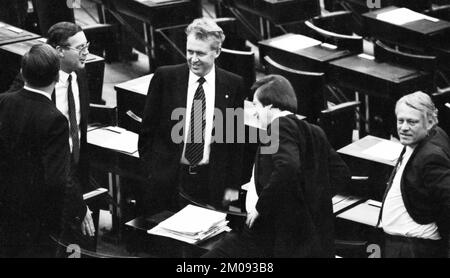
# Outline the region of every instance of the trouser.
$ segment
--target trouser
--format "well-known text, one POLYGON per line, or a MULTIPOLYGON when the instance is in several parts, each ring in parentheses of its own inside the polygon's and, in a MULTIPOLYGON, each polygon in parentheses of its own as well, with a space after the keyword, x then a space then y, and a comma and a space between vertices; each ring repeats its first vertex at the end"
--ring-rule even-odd
POLYGON ((445 257, 445 245, 443 240, 436 240, 424 239, 391 235, 385 233, 385 245, 383 251, 383 258, 436 258, 445 257))

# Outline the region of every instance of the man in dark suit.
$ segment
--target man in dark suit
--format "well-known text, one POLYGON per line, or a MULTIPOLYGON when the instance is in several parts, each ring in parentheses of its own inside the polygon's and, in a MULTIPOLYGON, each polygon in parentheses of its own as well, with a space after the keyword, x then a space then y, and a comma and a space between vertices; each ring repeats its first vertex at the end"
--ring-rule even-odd
POLYGON ((430 97, 421 91, 402 97, 396 104, 397 129, 400 141, 405 146, 390 178, 383 199, 383 203, 380 218, 385 235, 384 257, 449 257, 450 213, 450 145, 449 138, 445 132, 437 126, 437 111, 430 97))
MULTIPOLYGON (((87 146, 87 127, 89 103, 89 93, 87 83, 86 74, 84 69, 89 45, 85 35, 80 26, 69 22, 61 22, 52 26, 49 30, 47 43, 53 47, 57 51, 60 61, 59 79, 55 87, 55 93, 51 96, 58 109, 68 120, 70 129, 69 136, 69 141, 71 153, 71 174, 72 178, 78 185, 79 190, 84 193, 92 190, 89 180, 89 160, 87 146)), ((94 236, 95 230, 90 210, 88 209, 86 215, 79 220, 82 227, 82 233, 85 235, 94 236)), ((21 90, 24 84, 23 79, 19 74, 8 91, 14 91, 21 90)))
POLYGON ((222 30, 213 20, 202 18, 193 21, 187 28, 187 64, 160 67, 155 72, 149 88, 139 140, 139 152, 149 179, 148 197, 145 203, 148 213, 164 209, 178 210, 178 187, 190 199, 204 203, 221 206, 223 202, 235 199, 239 188, 242 163, 243 144, 238 144, 234 137, 237 125, 243 125, 243 120, 226 119, 226 110, 233 111, 238 108, 242 108, 244 95, 242 78, 215 66, 215 60, 220 54, 221 45, 225 37, 222 30), (226 120, 235 127, 227 130, 226 120), (230 139, 227 144, 225 138, 230 139))
POLYGON ((17 257, 55 256, 54 250, 55 242, 51 241, 50 236, 58 237, 63 226, 63 220, 71 221, 77 217, 83 217, 87 211, 81 196, 76 192, 69 181, 69 162, 70 156, 68 139, 69 133, 67 120, 51 101, 51 96, 58 78, 59 64, 59 59, 55 50, 47 44, 33 46, 23 58, 22 63, 22 74, 25 80, 25 87, 20 91, 0 95, 0 252, 0 256, 11 257, 17 257))
POLYGON ((344 188, 351 176, 346 165, 332 148, 321 128, 298 119, 294 113, 297 111, 297 101, 295 93, 288 80, 278 75, 269 75, 257 81, 253 87, 256 91, 253 100, 262 127, 266 127, 270 138, 269 144, 260 146, 255 163, 254 182, 249 184, 246 203, 248 213, 245 228, 240 234, 230 234, 213 250, 203 256, 205 257, 229 257, 233 258, 254 257, 334 257, 334 218, 331 199, 338 189, 344 188))

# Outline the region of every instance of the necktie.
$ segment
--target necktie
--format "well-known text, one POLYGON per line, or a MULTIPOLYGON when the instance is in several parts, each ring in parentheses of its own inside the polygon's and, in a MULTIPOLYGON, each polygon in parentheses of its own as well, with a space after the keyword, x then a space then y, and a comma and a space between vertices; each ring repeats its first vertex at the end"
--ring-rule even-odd
POLYGON ((386 189, 384 193, 384 195, 382 199, 382 204, 379 215, 376 227, 378 227, 380 224, 382 218, 382 214, 384 206, 384 203, 388 193, 391 187, 396 174, 401 166, 405 151, 406 151, 406 147, 404 147, 401 152, 401 153, 393 170, 389 178, 386 189))
POLYGON ((76 118, 76 111, 74 98, 72 88, 72 75, 69 75, 68 82, 68 91, 67 89, 68 95, 67 93, 68 99, 68 107, 70 131, 70 135, 72 139, 72 153, 73 159, 76 164, 79 160, 80 148, 79 138, 78 125, 76 118))
POLYGON ((194 96, 193 101, 191 108, 190 121, 190 127, 188 133, 188 135, 185 152, 185 157, 191 165, 196 165, 202 160, 203 156, 203 152, 205 143, 204 140, 206 120, 205 121, 206 103, 205 95, 202 84, 206 81, 202 76, 198 81, 199 85, 196 91, 194 96))

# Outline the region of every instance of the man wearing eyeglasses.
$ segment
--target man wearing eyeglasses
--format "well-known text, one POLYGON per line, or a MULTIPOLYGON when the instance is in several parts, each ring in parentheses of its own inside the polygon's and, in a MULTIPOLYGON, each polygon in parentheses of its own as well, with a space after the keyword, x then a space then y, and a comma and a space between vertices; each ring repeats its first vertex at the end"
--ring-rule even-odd
MULTIPOLYGON (((67 118, 69 125, 69 142, 71 153, 71 177, 78 186, 80 198, 82 198, 81 194, 92 190, 89 183, 89 161, 87 153, 87 128, 89 101, 89 95, 86 74, 84 69, 89 47, 86 37, 80 26, 70 22, 59 22, 48 29, 48 38, 47 43, 57 50, 59 56, 60 62, 59 80, 56 84, 52 99, 58 109, 67 118)), ((81 225, 81 231, 84 236, 95 236, 95 230, 90 209, 86 206, 86 210, 84 219, 76 219, 74 223, 79 222, 76 226, 81 225)), ((23 88, 23 78, 19 75, 8 91, 15 91, 23 88)))

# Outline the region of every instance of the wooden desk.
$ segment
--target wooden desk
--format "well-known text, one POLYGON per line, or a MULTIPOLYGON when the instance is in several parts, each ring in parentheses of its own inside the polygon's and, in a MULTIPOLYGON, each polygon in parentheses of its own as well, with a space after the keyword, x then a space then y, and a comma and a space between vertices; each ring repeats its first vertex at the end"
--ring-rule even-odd
POLYGON ((417 17, 415 21, 413 15, 414 12, 405 8, 400 8, 392 6, 363 14, 363 18, 367 34, 376 38, 399 45, 420 50, 427 48, 434 42, 442 40, 447 41, 450 36, 450 22, 425 16, 423 15, 424 18, 417 17), (408 15, 402 18, 402 14, 410 13, 412 14, 408 15), (388 14, 392 14, 392 16, 387 16, 388 14))
POLYGON ((392 166, 395 166, 396 162, 396 158, 395 160, 385 158, 377 157, 363 152, 379 143, 388 141, 390 143, 397 145, 398 151, 399 149, 398 155, 400 155, 400 152, 403 147, 400 143, 391 141, 381 138, 369 135, 363 138, 348 145, 336 151, 339 153, 356 157, 392 166))
MULTIPOLYGON (((46 43, 47 39, 45 38, 37 38, 39 39, 34 39, 0 46, 0 56, 4 65, 0 70, 0 74, 3 78, 0 81, 0 92, 7 90, 9 86, 20 71, 21 60, 23 56, 33 45, 46 43)), ((102 98, 102 94, 105 63, 103 58, 92 54, 88 54, 85 67, 86 69, 87 79, 90 95, 90 103, 104 104, 102 98)))
MULTIPOLYGON (((319 1, 313 0, 281 0, 277 1, 263 0, 221 0, 225 6, 229 8, 237 18, 243 22, 246 27, 253 25, 239 11, 244 11, 259 18, 259 31, 260 39, 266 39, 271 37, 272 33, 270 29, 270 23, 278 27, 283 24, 288 24, 302 21, 311 18, 320 14, 320 5, 319 1)), ((255 30, 251 27, 249 27, 253 33, 255 30)))
MULTIPOLYGON (((141 168, 138 152, 132 154, 126 153, 103 147, 94 143, 94 141, 90 128, 87 133, 88 146, 90 157, 90 167, 99 172, 108 174, 109 192, 117 206, 112 206, 111 210, 113 218, 113 230, 121 239, 122 226, 126 217, 125 209, 127 204, 125 202, 124 189, 122 185, 122 179, 126 178, 133 181, 133 186, 137 187, 141 184, 145 184, 146 180, 146 177, 141 168)), ((113 132, 108 137, 108 133, 103 137, 105 141, 109 140, 112 136, 116 136, 117 134, 113 132)), ((135 149, 137 150, 137 141, 131 144, 135 144, 135 149)), ((126 190, 133 192, 133 190, 129 188, 126 190)))
POLYGON ((141 77, 118 84, 114 86, 116 91, 118 115, 118 122, 119 126, 131 131, 138 133, 140 132, 140 127, 141 123, 138 118, 142 120, 145 104, 147 94, 150 82, 154 74, 150 74, 141 77), (137 116, 137 118, 133 116, 133 114, 137 116))
POLYGON ((276 61, 285 66, 295 69, 305 70, 319 72, 325 72, 327 62, 352 55, 352 53, 348 50, 337 49, 333 45, 325 44, 319 41, 312 45, 314 39, 298 34, 289 33, 284 35, 261 41, 258 44, 260 52, 260 59, 267 55, 276 61))
POLYGON ((13 26, 3 22, 0 22, 0 45, 4 45, 13 43, 23 41, 34 39, 40 37, 40 35, 35 34, 19 28, 13 26))

